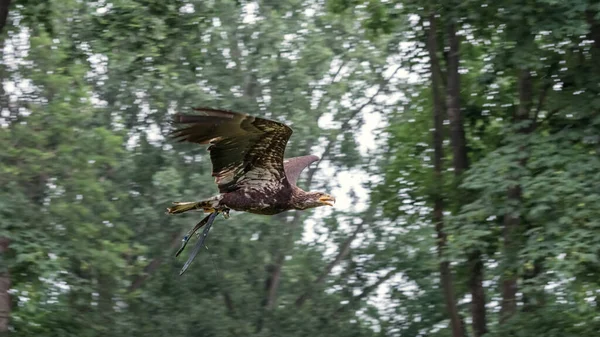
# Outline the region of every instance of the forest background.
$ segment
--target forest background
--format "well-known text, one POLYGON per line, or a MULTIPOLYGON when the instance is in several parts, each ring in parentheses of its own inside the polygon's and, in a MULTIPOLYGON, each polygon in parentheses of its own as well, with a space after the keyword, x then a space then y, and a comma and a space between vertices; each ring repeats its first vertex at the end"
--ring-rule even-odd
POLYGON ((0 0, 0 336, 353 336, 597 336, 600 323, 600 3, 591 0, 463 1, 327 0, 237 1, 145 0, 0 0), (183 233, 198 219, 197 215, 167 216, 164 211, 172 201, 193 200, 215 194, 206 149, 165 139, 172 114, 203 106, 241 111, 289 123, 294 130, 287 156, 315 153, 323 159, 309 168, 301 180, 301 187, 332 192, 339 200, 334 209, 287 213, 272 217, 238 214, 215 224, 205 249, 183 277, 177 275, 185 257, 174 258, 183 233))

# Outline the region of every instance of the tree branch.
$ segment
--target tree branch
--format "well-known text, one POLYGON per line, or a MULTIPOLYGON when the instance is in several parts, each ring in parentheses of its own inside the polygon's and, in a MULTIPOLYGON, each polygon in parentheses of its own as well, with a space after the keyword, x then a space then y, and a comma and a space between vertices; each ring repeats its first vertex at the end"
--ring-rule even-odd
POLYGON ((395 269, 390 271, 383 276, 377 279, 375 283, 370 286, 365 287, 360 294, 355 296, 350 299, 348 304, 341 306, 337 309, 333 313, 330 318, 334 318, 345 311, 354 307, 362 300, 368 296, 374 291, 378 289, 380 285, 381 285, 385 282, 390 279, 398 273, 395 269))
MULTIPOLYGON (((327 86, 331 86, 332 84, 336 83, 337 76, 339 75, 341 71, 348 63, 348 61, 343 59, 345 55, 342 55, 342 62, 335 73, 331 78, 331 79, 327 85, 327 86)), ((323 107, 324 102, 329 101, 326 99, 326 95, 324 95, 319 101, 316 108, 313 110, 320 111, 323 107)), ((320 86, 316 85, 309 91, 309 96, 312 97, 314 90, 319 88, 320 86)))
MULTIPOLYGON (((163 260, 163 255, 156 257, 144 268, 143 273, 137 276, 129 287, 128 292, 133 292, 140 288, 143 284, 158 268, 162 264, 163 260)), ((169 250, 175 249, 181 241, 180 234, 182 233, 178 232, 174 232, 171 236, 171 242, 170 240, 169 250)))
POLYGON ((561 107, 554 109, 548 113, 545 117, 540 123, 541 124, 548 121, 555 115, 565 108, 566 107, 561 107))
POLYGON ((313 168, 308 171, 308 177, 311 182, 315 173, 318 169, 320 162, 329 154, 335 143, 335 140, 338 135, 348 130, 350 126, 350 122, 356 118, 366 107, 373 103, 376 98, 383 90, 388 85, 391 80, 395 75, 401 68, 399 65, 394 72, 386 79, 381 83, 376 93, 369 98, 365 103, 361 105, 351 113, 349 117, 345 120, 337 131, 330 134, 326 148, 321 156, 321 160, 315 164, 313 168))
POLYGON ((334 268, 338 265, 348 256, 352 242, 355 240, 359 233, 363 231, 365 224, 372 222, 373 218, 374 208, 372 205, 367 211, 365 218, 355 229, 352 233, 340 246, 338 253, 334 259, 326 265, 324 269, 313 283, 312 287, 307 290, 296 299, 295 304, 297 307, 301 307, 305 302, 305 301, 311 297, 313 289, 323 284, 325 280, 334 268))
MULTIPOLYGON (((337 77, 340 73, 343 68, 347 63, 347 62, 345 59, 341 64, 337 71, 335 73, 331 80, 330 85, 336 82, 337 77)), ((343 59, 343 54, 342 57, 343 59)))

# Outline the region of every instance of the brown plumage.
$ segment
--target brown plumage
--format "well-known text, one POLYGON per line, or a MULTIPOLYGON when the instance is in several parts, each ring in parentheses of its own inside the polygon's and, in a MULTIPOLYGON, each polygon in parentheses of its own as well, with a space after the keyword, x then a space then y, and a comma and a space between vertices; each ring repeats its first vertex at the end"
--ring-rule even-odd
MULTIPOLYGON (((310 155, 284 159, 285 148, 293 130, 286 125, 278 122, 235 112, 204 108, 196 108, 197 114, 193 115, 179 114, 175 116, 174 124, 179 127, 172 134, 173 138, 181 142, 190 142, 205 145, 209 145, 208 149, 212 164, 212 172, 220 194, 212 198, 196 202, 179 202, 167 210, 171 215, 197 209, 209 213, 222 213, 227 216, 230 209, 258 214, 272 215, 289 210, 300 210, 327 205, 333 205, 335 198, 323 192, 306 192, 295 185, 302 171, 312 163, 318 160, 318 156, 310 155)), ((184 243, 190 238, 188 234, 184 243)))

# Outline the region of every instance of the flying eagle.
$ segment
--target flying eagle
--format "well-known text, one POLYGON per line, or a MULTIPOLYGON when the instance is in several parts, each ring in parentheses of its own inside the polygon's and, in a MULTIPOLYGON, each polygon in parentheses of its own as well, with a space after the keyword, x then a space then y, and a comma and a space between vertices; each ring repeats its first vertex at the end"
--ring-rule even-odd
POLYGON ((302 171, 312 163, 318 160, 318 156, 310 155, 284 159, 285 146, 293 132, 291 128, 284 124, 270 120, 234 112, 205 108, 194 108, 198 115, 177 114, 174 119, 174 124, 183 125, 172 133, 172 137, 180 142, 190 142, 204 145, 211 144, 208 148, 212 165, 212 175, 219 190, 219 195, 197 202, 175 202, 173 207, 167 209, 169 214, 177 214, 193 210, 201 210, 210 214, 201 221, 184 237, 182 245, 176 255, 180 254, 190 238, 199 228, 206 225, 202 235, 180 273, 183 274, 202 246, 216 216, 221 213, 227 219, 231 210, 267 215, 273 215, 289 210, 303 210, 326 205, 333 206, 335 198, 323 192, 307 192, 295 185, 302 171))

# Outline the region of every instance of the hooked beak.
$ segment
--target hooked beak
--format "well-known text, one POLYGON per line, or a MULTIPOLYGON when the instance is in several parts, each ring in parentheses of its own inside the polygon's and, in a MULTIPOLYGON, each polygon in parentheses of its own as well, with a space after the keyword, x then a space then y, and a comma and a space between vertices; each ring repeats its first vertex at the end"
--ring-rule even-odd
POLYGON ((325 195, 319 198, 319 202, 320 202, 325 205, 332 206, 333 206, 335 202, 335 198, 333 196, 327 195, 325 195))

